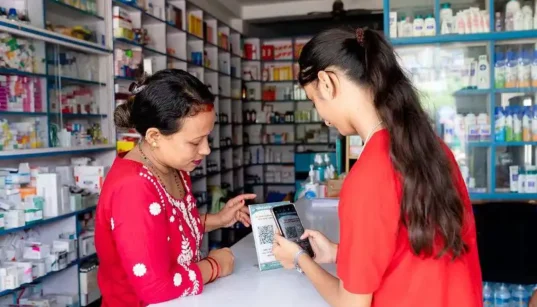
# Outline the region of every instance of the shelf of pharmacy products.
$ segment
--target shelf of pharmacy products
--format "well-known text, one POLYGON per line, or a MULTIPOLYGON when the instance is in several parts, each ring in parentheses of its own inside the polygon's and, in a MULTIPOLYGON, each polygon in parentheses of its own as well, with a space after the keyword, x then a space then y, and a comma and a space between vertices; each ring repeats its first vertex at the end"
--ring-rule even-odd
MULTIPOLYGON (((166 63, 175 62, 180 62, 186 64, 188 68, 197 68, 204 69, 204 73, 217 73, 221 76, 233 78, 231 79, 235 80, 240 81, 240 77, 236 75, 233 75, 229 72, 218 70, 202 64, 194 62, 192 59, 187 59, 174 55, 165 53, 151 48, 146 46, 141 45, 133 41, 129 41, 125 39, 119 38, 114 39, 114 43, 117 48, 122 48, 128 49, 133 47, 137 47, 141 49, 144 57, 162 57, 166 58, 166 63)), ((135 81, 135 78, 131 76, 127 76, 115 75, 116 81, 135 81)), ((160 68, 162 69, 166 68, 163 64, 160 68)), ((178 66, 178 68, 186 68, 184 67, 178 66)), ((235 99, 239 99, 238 95, 235 99)), ((230 96, 224 96, 230 98, 230 96)))
MULTIPOLYGON (((18 298, 17 295, 19 291, 32 286, 46 281, 50 277, 65 271, 74 266, 79 265, 90 259, 95 258, 94 254, 89 256, 79 257, 77 252, 77 259, 70 263, 60 270, 48 272, 48 273, 33 280, 32 282, 23 284, 16 288, 0 291, 0 298, 9 295, 13 295, 13 300, 15 304, 18 298)), ((3 236, 19 232, 20 231, 25 231, 40 226, 48 225, 73 217, 81 216, 88 213, 94 212, 97 206, 92 206, 85 209, 80 210, 54 217, 36 221, 21 227, 0 230, 0 236, 3 236)))
MULTIPOLYGON (((104 68, 111 66, 107 63, 112 57, 111 50, 89 47, 77 39, 46 30, 39 29, 39 20, 33 12, 43 17, 45 7, 49 17, 57 14, 59 10, 80 10, 52 0, 32 1, 32 5, 28 7, 30 18, 36 17, 27 24, 0 18, 0 31, 3 32, 0 41, 2 45, 0 74, 3 82, 0 86, 0 118, 5 132, 0 149, 0 160, 98 152, 112 149, 107 143, 112 137, 105 119, 112 111, 104 101, 110 101, 110 91, 106 88, 112 78, 103 74, 104 68), (75 134, 80 137, 80 143, 73 138, 75 134)), ((15 6, 25 2, 20 0, 15 6)))
MULTIPOLYGON (((33 39, 38 39, 49 43, 61 45, 71 49, 94 54, 110 54, 112 50, 107 47, 106 36, 104 33, 104 20, 100 15, 79 9, 60 0, 31 0, 31 5, 25 1, 17 1, 20 3, 14 3, 19 13, 18 17, 8 19, 4 16, 0 18, 0 31, 33 39), (45 19, 57 22, 65 22, 68 24, 76 24, 77 27, 60 24, 46 23, 45 19), (31 18, 29 21, 21 21, 18 19, 23 16, 31 18), (93 16, 90 19, 80 18, 80 15, 89 16, 93 16), (86 39, 78 38, 83 31, 86 39)), ((105 5, 99 6, 99 11, 105 11, 105 5)))
POLYGON ((136 52, 141 51, 142 58, 152 58, 152 72, 169 67, 179 68, 187 70, 200 68, 206 73, 214 72, 240 82, 241 34, 226 24, 209 15, 191 2, 182 0, 153 2, 151 7, 143 9, 127 1, 113 0, 114 44, 116 63, 115 75, 130 78, 134 75, 132 70, 143 60, 136 52), (165 2, 167 7, 158 7, 165 2))
POLYGON ((487 0, 479 0, 467 4, 437 0, 428 2, 430 6, 417 4, 413 7, 401 1, 383 0, 384 14, 384 30, 386 34, 396 45, 409 44, 450 43, 503 40, 533 38, 536 34, 537 24, 535 20, 535 11, 531 3, 508 0, 497 1, 487 0))

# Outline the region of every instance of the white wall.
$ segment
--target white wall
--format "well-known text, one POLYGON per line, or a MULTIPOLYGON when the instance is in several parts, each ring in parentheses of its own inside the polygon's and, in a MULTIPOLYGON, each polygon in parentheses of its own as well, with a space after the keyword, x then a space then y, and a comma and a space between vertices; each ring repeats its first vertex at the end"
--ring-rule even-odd
POLYGON ((243 33, 243 23, 241 17, 241 13, 242 9, 241 5, 234 0, 192 0, 191 2, 198 6, 202 9, 210 14, 214 17, 229 25, 231 27, 237 31, 243 33))

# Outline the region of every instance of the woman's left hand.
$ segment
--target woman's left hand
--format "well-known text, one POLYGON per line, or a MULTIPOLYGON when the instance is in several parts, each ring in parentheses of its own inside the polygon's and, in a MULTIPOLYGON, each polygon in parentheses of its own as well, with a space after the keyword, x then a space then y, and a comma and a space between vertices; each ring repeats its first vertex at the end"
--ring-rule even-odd
POLYGON ((273 253, 276 259, 281 263, 284 268, 289 269, 295 269, 294 259, 296 255, 301 249, 299 245, 287 239, 280 235, 277 232, 274 236, 273 249, 273 253))
POLYGON ((249 227, 251 222, 250 220, 249 211, 248 207, 245 206, 245 200, 250 200, 256 198, 256 194, 243 194, 233 198, 227 202, 220 212, 216 214, 219 220, 222 227, 229 227, 233 225, 238 222, 241 222, 244 226, 249 227))

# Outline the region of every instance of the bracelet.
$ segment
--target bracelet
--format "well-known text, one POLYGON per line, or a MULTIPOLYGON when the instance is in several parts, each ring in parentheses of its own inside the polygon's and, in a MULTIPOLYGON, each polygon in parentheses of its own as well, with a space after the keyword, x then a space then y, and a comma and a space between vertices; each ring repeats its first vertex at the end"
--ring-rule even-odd
POLYGON ((295 268, 298 272, 303 273, 303 272, 298 263, 299 258, 301 255, 306 253, 305 250, 301 249, 295 254, 294 259, 294 264, 295 268))
POLYGON ((214 281, 218 278, 220 274, 220 270, 218 262, 213 258, 211 257, 207 258, 213 263, 215 268, 214 273, 214 278, 213 276, 212 281, 214 281))
POLYGON ((207 259, 204 259, 210 264, 211 268, 211 275, 207 283, 211 283, 213 280, 214 271, 214 267, 212 261, 211 261, 207 259))
POLYGON ((208 283, 210 283, 216 280, 216 276, 217 272, 215 272, 216 265, 215 264, 213 261, 215 260, 213 259, 208 257, 204 260, 206 260, 210 263, 212 271, 211 274, 210 278, 208 283))
POLYGON ((206 230, 207 227, 207 222, 206 224, 207 220, 208 214, 207 212, 204 217, 204 221, 203 226, 206 230))
POLYGON ((220 272, 221 274, 220 267, 220 266, 218 262, 213 258, 209 256, 206 258, 209 259, 213 261, 214 261, 215 264, 217 269, 217 273, 215 279, 219 277, 220 277, 220 272))

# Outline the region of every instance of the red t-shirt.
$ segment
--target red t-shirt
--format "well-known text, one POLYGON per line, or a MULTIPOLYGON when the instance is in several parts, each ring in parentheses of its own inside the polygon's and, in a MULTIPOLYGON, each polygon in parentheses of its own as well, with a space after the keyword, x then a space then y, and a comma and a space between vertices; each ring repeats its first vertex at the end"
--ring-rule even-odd
POLYGON ((463 239, 469 246, 469 252, 453 262, 449 255, 439 259, 414 256, 411 249, 407 230, 400 222, 400 207, 402 192, 401 181, 391 161, 389 151, 389 133, 385 129, 375 133, 367 144, 360 158, 352 168, 344 182, 341 192, 339 209, 340 227, 340 241, 337 259, 337 273, 347 291, 357 294, 373 294, 373 307, 475 307, 482 306, 482 287, 481 272, 478 255, 475 224, 471 204, 465 184, 452 153, 448 147, 443 144, 454 171, 453 177, 465 207, 465 221, 463 227, 463 239))
POLYGON ((167 301, 183 296, 202 293, 203 284, 202 275, 196 263, 201 259, 200 246, 204 231, 200 221, 195 199, 192 195, 189 175, 180 171, 185 193, 184 199, 175 199, 164 190, 156 177, 141 163, 119 157, 115 161, 105 180, 96 213, 96 247, 100 264, 98 272, 98 283, 103 298, 102 307, 135 307, 167 301))

